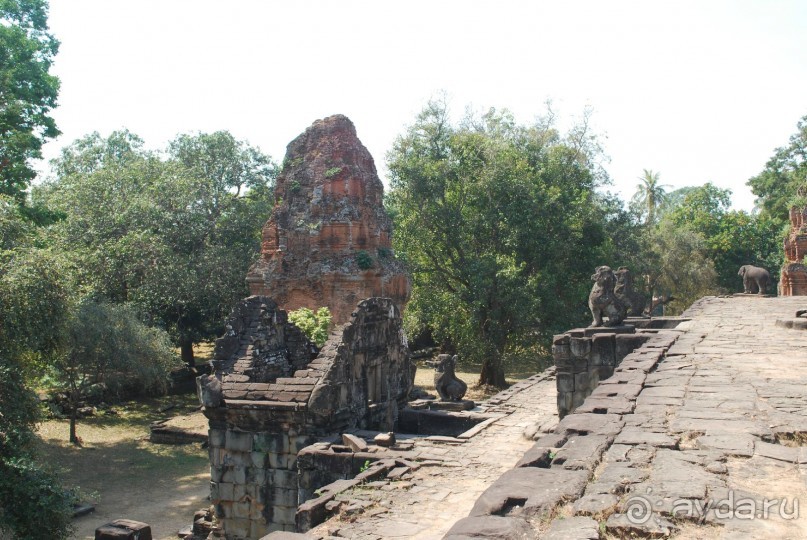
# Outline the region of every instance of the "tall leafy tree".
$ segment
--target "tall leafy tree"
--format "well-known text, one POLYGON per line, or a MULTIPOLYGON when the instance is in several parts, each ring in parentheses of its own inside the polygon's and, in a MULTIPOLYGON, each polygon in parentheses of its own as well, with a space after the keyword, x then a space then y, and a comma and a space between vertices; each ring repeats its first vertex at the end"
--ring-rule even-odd
POLYGON ((36 174, 30 160, 41 157, 41 147, 45 141, 60 134, 49 111, 55 107, 59 86, 58 78, 49 73, 59 42, 48 32, 47 17, 47 0, 0 0, 0 194, 13 196, 19 202, 24 201, 24 192, 36 174))
POLYGON ((807 206, 807 115, 800 119, 797 125, 797 132, 791 136, 788 145, 776 149, 773 155, 766 164, 764 170, 747 182, 758 199, 757 204, 768 217, 783 224, 788 221, 788 210, 793 205, 803 207, 807 206))
POLYGON ((97 297, 114 302, 134 302, 149 318, 152 323, 166 328, 181 348, 183 360, 194 366, 193 343, 216 335, 233 302, 247 293, 243 276, 259 251, 260 231, 273 206, 272 189, 276 168, 269 158, 226 132, 180 136, 170 144, 166 157, 144 151, 141 139, 127 132, 117 132, 106 140, 95 134, 73 143, 56 163, 57 178, 40 193, 51 207, 66 214, 66 219, 52 227, 67 251, 74 253, 84 271, 81 282, 97 297))
POLYGON ((730 210, 731 190, 718 188, 709 182, 701 186, 690 188, 680 203, 666 214, 660 225, 675 230, 686 230, 695 232, 703 238, 706 256, 712 261, 716 275, 716 291, 725 292, 736 291, 741 282, 737 275, 738 268, 746 263, 767 267, 774 277, 781 255, 781 248, 779 242, 779 224, 764 214, 752 215, 742 211, 730 210))
POLYGON ((0 249, 0 537, 41 539, 66 538, 70 532, 72 494, 62 488, 56 476, 38 462, 35 450, 33 430, 40 417, 38 400, 27 384, 38 359, 53 352, 60 342, 62 322, 69 312, 69 292, 65 286, 63 260, 48 250, 30 249, 37 241, 36 232, 22 216, 18 205, 11 199, 0 196, 0 231, 2 238, 0 249))
POLYGON ((506 361, 538 341, 545 347, 551 334, 581 320, 591 273, 601 246, 605 245, 603 217, 593 191, 595 183, 592 157, 578 135, 565 140, 547 121, 530 127, 518 125, 509 113, 491 110, 480 117, 469 116, 459 125, 451 124, 445 103, 430 102, 410 129, 398 138, 387 158, 392 187, 388 202, 395 221, 396 250, 408 263, 414 278, 413 298, 408 308, 409 315, 430 328, 438 340, 449 339, 466 359, 481 364, 480 383, 504 386, 506 361))
POLYGON ((644 169, 635 193, 632 200, 633 203, 645 218, 645 223, 650 224, 655 223, 657 209, 664 203, 666 196, 666 191, 668 186, 660 184, 660 173, 648 169, 644 169))

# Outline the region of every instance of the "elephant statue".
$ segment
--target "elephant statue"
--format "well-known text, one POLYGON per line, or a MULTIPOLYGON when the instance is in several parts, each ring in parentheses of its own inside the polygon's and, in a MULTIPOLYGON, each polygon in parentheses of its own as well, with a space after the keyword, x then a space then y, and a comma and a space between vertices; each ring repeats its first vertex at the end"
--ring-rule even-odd
POLYGON ((768 286, 771 280, 769 272, 763 268, 750 265, 744 265, 739 268, 738 274, 743 280, 744 293, 749 294, 757 292, 761 295, 765 294, 768 286))

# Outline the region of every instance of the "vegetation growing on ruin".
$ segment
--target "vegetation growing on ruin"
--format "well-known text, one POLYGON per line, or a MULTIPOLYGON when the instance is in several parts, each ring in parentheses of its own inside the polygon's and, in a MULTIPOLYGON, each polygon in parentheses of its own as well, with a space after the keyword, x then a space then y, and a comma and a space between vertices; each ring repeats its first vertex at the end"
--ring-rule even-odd
POLYGON ((315 311, 308 308, 301 308, 288 313, 289 321, 296 325, 307 337, 319 347, 323 346, 327 340, 330 324, 332 319, 330 311, 327 307, 321 307, 315 311))

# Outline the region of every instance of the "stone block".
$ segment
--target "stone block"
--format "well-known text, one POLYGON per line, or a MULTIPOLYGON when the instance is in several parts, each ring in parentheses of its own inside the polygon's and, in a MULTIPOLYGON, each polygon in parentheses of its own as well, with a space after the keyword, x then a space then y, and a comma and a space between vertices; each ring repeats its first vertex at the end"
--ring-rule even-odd
POLYGON ((595 366, 604 365, 615 365, 615 340, 613 334, 596 334, 591 339, 591 343, 590 364, 595 366))
POLYGON ((225 446, 225 430, 219 429, 210 429, 208 432, 208 436, 209 444, 211 448, 221 448, 225 446))
POLYGON ((279 506, 273 506, 272 519, 273 523, 288 525, 294 525, 297 508, 296 503, 293 507, 279 506))
POLYGON ((289 455, 287 454, 279 454, 272 452, 267 453, 269 468, 274 469, 288 469, 289 459, 288 461, 289 455))
POLYGON ((558 392, 574 392, 575 388, 575 376, 570 373, 558 373, 556 377, 556 384, 558 392))
POLYGON ((559 359, 555 361, 555 365, 558 372, 576 373, 588 371, 589 362, 587 358, 567 358, 565 359, 559 359))
POLYGON ((298 491, 295 489, 291 489, 273 488, 271 491, 271 504, 288 507, 298 507, 298 491))
POLYGON ((263 503, 252 500, 250 506, 250 512, 249 516, 253 521, 256 520, 265 521, 265 517, 264 512, 267 506, 263 503))
POLYGON ((251 484, 260 485, 264 485, 266 482, 266 469, 253 467, 247 469, 246 474, 246 481, 251 484))
POLYGON ((232 538, 250 538, 251 532, 252 520, 239 518, 227 518, 223 524, 228 536, 232 538))
POLYGON ((266 468, 268 460, 267 453, 263 452, 251 452, 251 466, 258 468, 266 468))
POLYGON ((588 373, 589 377, 588 386, 589 393, 596 389, 598 386, 600 381, 599 376, 599 370, 593 370, 588 373))
POLYGON ((574 410, 581 405, 582 405, 589 394, 587 387, 583 390, 579 390, 575 391, 572 395, 572 410, 574 410))
POLYGON ((284 433, 260 433, 254 435, 253 442, 253 450, 260 452, 273 452, 277 454, 285 453, 289 453, 289 437, 284 433))
POLYGON ((152 540, 152 533, 149 525, 141 522, 125 519, 119 519, 95 529, 95 540, 152 540))
POLYGON ((618 364, 629 354, 640 347, 652 337, 648 334, 620 334, 615 337, 615 352, 616 364, 618 364))
MULTIPOLYGON (((234 484, 225 482, 221 482, 217 484, 217 494, 218 496, 216 500, 223 501, 234 501, 234 484)), ((213 499, 213 496, 211 492, 211 499, 213 499)))
POLYGON ((598 366, 597 368, 598 378, 600 382, 608 379, 612 377, 614 373, 614 366, 598 366))
POLYGON ((564 393, 558 393, 557 397, 558 415, 562 418, 572 410, 573 402, 573 392, 566 392, 564 393))
POLYGON ((250 502, 234 502, 231 507, 231 517, 235 519, 249 519, 250 515, 250 502))
POLYGON ((574 375, 574 386, 575 392, 581 391, 587 391, 589 388, 589 376, 588 372, 582 372, 574 375))
POLYGON ((246 484, 246 472, 247 468, 242 466, 233 467, 233 479, 234 483, 241 484, 246 484))
POLYGON ((523 519, 515 517, 489 516, 465 517, 456 522, 443 538, 443 540, 466 540, 472 538, 521 539, 532 539, 536 537, 531 526, 523 519))
POLYGON ((270 480, 272 486, 289 489, 297 489, 298 485, 298 475, 296 471, 280 470, 267 470, 267 475, 270 480))
POLYGON ((591 338, 570 338, 570 348, 572 357, 577 358, 584 358, 588 359, 589 355, 591 351, 591 338))
POLYGON ((579 516, 562 519, 555 519, 543 537, 546 540, 599 540, 600 536, 599 532, 599 523, 592 518, 579 516))
POLYGON ((225 448, 231 452, 252 452, 252 441, 253 435, 250 433, 232 430, 231 428, 225 431, 225 448))
POLYGON ((547 515, 564 502, 578 498, 582 494, 589 477, 588 471, 581 470, 549 469, 529 467, 508 470, 484 492, 480 495, 471 511, 469 516, 536 516, 547 515))
POLYGON ((216 482, 221 481, 223 472, 223 467, 219 466, 211 466, 210 471, 211 481, 216 482))
POLYGON ((316 439, 309 436, 289 436, 289 453, 293 454, 297 454, 304 448, 316 442, 316 439))

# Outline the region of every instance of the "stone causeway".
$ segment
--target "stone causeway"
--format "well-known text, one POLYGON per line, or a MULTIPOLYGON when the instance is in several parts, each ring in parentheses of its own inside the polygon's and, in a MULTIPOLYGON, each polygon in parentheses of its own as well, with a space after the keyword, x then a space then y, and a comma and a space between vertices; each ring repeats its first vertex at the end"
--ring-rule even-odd
POLYGON ((807 339, 800 329, 775 324, 777 319, 791 317, 804 303, 797 297, 761 297, 754 295, 703 298, 688 309, 677 327, 653 330, 634 351, 628 353, 576 408, 558 421, 557 408, 560 402, 554 368, 524 381, 478 407, 488 418, 473 432, 455 436, 416 436, 399 438, 394 450, 372 447, 372 432, 354 431, 356 437, 370 442, 367 466, 355 479, 332 484, 319 493, 332 516, 304 533, 277 532, 266 538, 444 539, 497 538, 515 539, 698 538, 807 538, 807 522, 799 505, 807 496, 807 368, 807 339))

